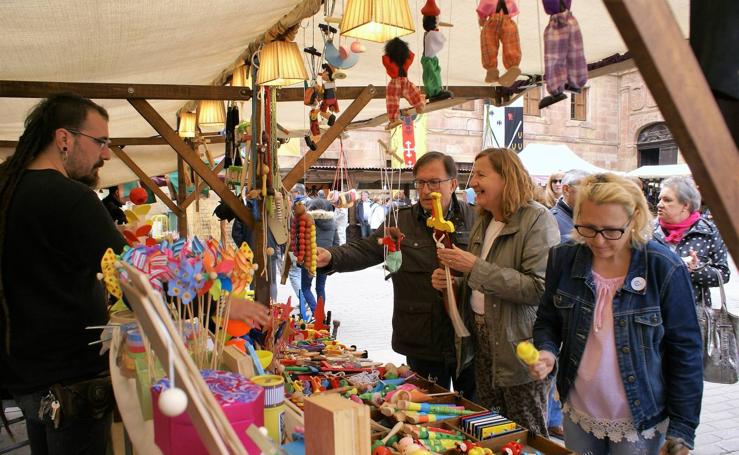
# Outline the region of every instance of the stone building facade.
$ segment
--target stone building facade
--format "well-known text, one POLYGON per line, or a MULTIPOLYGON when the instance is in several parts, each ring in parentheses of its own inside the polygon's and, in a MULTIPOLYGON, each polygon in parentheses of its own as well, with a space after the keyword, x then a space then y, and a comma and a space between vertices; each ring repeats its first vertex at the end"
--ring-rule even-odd
MULTIPOLYGON (((665 124, 662 116, 638 71, 633 69, 598 77, 589 81, 584 92, 540 111, 538 105, 539 98, 546 94, 543 88, 529 90, 524 96, 524 147, 529 143, 550 143, 565 144, 581 157, 595 165, 606 169, 628 171, 647 164, 675 164, 683 161, 665 124)), ((458 107, 428 114, 427 129, 428 150, 437 150, 453 156, 463 169, 469 165, 482 147, 484 100, 466 102, 458 107)), ((390 134, 380 127, 347 132, 343 141, 343 147, 350 172, 360 181, 371 187, 379 182, 379 168, 387 164, 388 157, 382 154, 379 140, 389 143, 390 134)), ((339 156, 339 142, 337 141, 324 154, 316 167, 308 172, 308 181, 331 183, 339 156)), ((280 161, 283 169, 289 169, 297 161, 298 157, 286 157, 280 161)), ((306 147, 301 143, 301 153, 305 153, 306 147)))

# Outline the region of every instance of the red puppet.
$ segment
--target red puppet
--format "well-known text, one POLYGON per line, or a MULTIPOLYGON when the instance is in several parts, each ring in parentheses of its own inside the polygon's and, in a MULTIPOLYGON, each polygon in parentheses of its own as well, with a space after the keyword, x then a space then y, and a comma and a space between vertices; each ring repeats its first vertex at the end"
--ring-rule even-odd
POLYGON ((402 123, 399 119, 400 111, 400 98, 403 97, 414 107, 417 113, 422 113, 425 105, 425 100, 421 92, 408 78, 407 72, 414 58, 414 54, 409 48, 406 42, 398 38, 394 38, 386 43, 382 60, 387 73, 391 78, 387 86, 386 97, 386 101, 388 117, 388 124, 385 130, 391 130, 402 123))

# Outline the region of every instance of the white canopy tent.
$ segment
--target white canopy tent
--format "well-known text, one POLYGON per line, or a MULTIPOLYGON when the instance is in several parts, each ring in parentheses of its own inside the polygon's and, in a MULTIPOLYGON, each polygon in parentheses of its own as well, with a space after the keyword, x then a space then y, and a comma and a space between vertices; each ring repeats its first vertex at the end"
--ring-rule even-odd
POLYGON ((633 170, 627 173, 628 176, 643 178, 665 178, 673 176, 688 176, 692 174, 687 164, 675 164, 673 165, 665 165, 643 166, 633 170))
MULTIPOLYGON (((273 0, 269 2, 220 0, 204 3, 194 0, 129 1, 95 0, 61 1, 41 4, 20 0, 0 2, 0 80, 115 83, 208 85, 229 69, 248 44, 260 38, 267 29, 296 7, 319 12, 314 17, 303 21, 297 39, 300 47, 313 45, 320 50, 324 44, 316 25, 324 20, 319 0, 273 0)), ((484 71, 481 66, 475 0, 437 0, 442 12, 441 19, 455 26, 444 31, 449 41, 440 55, 444 83, 454 86, 483 86, 484 71)), ((626 48, 602 1, 576 1, 572 10, 581 24, 587 62, 596 62, 612 55, 626 53, 626 48)), ((543 74, 543 63, 541 37, 548 20, 539 0, 518 0, 521 13, 517 16, 523 56, 521 68, 525 74, 543 74)), ((151 137, 157 133, 125 100, 101 100, 101 104, 111 113, 110 132, 112 137, 151 137)), ((356 66, 346 71, 348 78, 338 82, 338 91, 343 86, 386 85, 387 78, 381 63, 382 44, 365 42, 367 49, 356 66)), ((127 146, 126 151, 148 175, 156 175, 176 169, 176 153, 167 146, 127 146)), ((23 129, 23 118, 37 99, 0 98, 0 140, 16 141, 23 129)), ((417 56, 408 76, 421 86, 420 56, 422 52, 421 0, 409 0, 417 32, 404 37, 417 56)), ((289 129, 307 128, 307 112, 301 102, 278 104, 278 120, 289 129)), ((107 185, 138 179, 122 162, 115 158, 101 170, 102 184, 107 185)), ((184 101, 151 101, 155 109, 174 127, 177 111, 184 101)), ((683 33, 687 37, 689 0, 669 0, 683 33)), ((370 118, 385 112, 384 100, 373 100, 356 119, 370 118)), ((335 16, 341 16, 342 2, 336 2, 335 16)), ((250 103, 244 103, 242 117, 249 115, 250 103)), ((342 109, 349 105, 350 100, 341 100, 342 109)), ((13 149, 5 148, 0 153, 9 154, 13 149)))
POLYGON ((550 175, 559 172, 563 172, 574 169, 580 169, 591 173, 610 172, 610 171, 596 166, 581 158, 567 146, 563 144, 530 143, 519 154, 519 156, 530 175, 538 181, 546 181, 550 175))

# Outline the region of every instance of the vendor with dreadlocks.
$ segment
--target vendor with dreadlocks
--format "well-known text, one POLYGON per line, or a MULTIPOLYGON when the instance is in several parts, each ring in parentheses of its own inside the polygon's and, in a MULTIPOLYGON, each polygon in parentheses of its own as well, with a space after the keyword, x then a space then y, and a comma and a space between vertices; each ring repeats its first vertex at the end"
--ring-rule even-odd
POLYGON ((100 260, 108 247, 119 253, 126 243, 93 189, 98 183, 98 171, 111 156, 108 135, 108 115, 105 109, 88 99, 71 94, 57 94, 39 103, 30 113, 14 154, 0 166, 0 213, 7 215, 0 218, 1 300, 0 382, 13 396, 25 417, 32 453, 105 453, 114 403, 106 356, 99 355, 99 346, 87 344, 98 339, 99 332, 84 329, 88 326, 107 324, 108 316, 102 283, 95 277, 100 270, 100 260), (53 422, 51 406, 55 401, 61 404, 53 422))

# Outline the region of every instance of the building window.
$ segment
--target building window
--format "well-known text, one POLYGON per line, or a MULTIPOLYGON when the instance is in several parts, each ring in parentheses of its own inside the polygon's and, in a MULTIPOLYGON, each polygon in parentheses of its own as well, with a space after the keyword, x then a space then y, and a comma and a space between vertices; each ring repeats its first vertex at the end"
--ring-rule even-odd
POLYGON ((469 111, 474 111, 475 109, 475 100, 471 100, 464 103, 452 107, 452 110, 469 111))
POLYGON ((572 120, 586 121, 587 117, 587 106, 588 88, 583 88, 581 93, 571 93, 570 100, 570 115, 572 120))
POLYGON ((542 88, 539 86, 528 90, 524 94, 524 115, 539 116, 542 114, 539 108, 539 104, 541 97, 541 92, 542 88))

